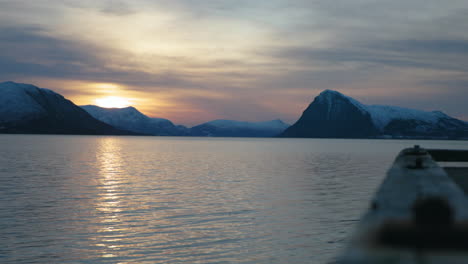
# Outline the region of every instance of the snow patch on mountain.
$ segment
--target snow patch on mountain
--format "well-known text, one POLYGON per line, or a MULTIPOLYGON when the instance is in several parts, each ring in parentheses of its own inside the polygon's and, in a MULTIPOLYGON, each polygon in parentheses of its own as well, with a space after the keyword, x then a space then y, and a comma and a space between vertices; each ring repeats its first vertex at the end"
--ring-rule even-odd
POLYGON ((337 104, 337 98, 340 98, 346 101, 347 101, 356 107, 361 113, 365 113, 368 111, 367 107, 356 100, 339 92, 333 90, 329 90, 327 89, 320 93, 318 97, 317 98, 318 102, 323 103, 329 106, 329 110, 328 115, 329 115, 333 108, 333 106, 337 104))
POLYGON ((417 120, 433 124, 437 123, 441 118, 451 118, 440 111, 436 111, 430 112, 419 110, 394 106, 376 105, 368 105, 367 108, 370 114, 375 125, 378 129, 382 131, 391 121, 396 120, 417 120))
POLYGON ((339 92, 331 90, 325 90, 317 97, 318 102, 324 103, 328 105, 328 111, 329 113, 339 106, 339 101, 337 98, 343 99, 347 101, 357 108, 363 114, 369 113, 373 122, 377 129, 383 131, 388 124, 394 120, 416 120, 428 123, 435 124, 442 118, 451 118, 440 111, 433 111, 431 112, 407 108, 395 106, 381 105, 365 105, 354 99, 339 92))
POLYGON ((93 105, 80 106, 95 118, 101 121, 121 129, 152 135, 171 135, 173 136, 188 135, 188 129, 183 126, 175 126, 170 120, 162 118, 152 118, 143 114, 133 107, 119 108, 104 108, 93 105))
POLYGON ((42 92, 57 95, 59 95, 50 90, 41 88, 28 84, 9 82, 0 83, 0 123, 5 123, 23 120, 28 120, 36 118, 46 114, 46 110, 38 102, 36 98, 42 92))
POLYGON ((81 107, 97 119, 107 123, 114 123, 125 122, 134 121, 132 122, 142 121, 160 123, 168 123, 172 124, 172 122, 167 119, 161 118, 151 118, 143 114, 133 107, 119 108, 104 108, 93 105, 86 105, 81 107))

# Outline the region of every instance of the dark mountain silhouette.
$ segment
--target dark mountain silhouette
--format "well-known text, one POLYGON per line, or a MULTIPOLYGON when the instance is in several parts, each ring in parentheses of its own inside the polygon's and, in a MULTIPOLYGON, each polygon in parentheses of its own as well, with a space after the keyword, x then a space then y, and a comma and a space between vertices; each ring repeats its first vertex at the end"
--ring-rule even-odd
POLYGON ((136 134, 130 132, 117 129, 94 118, 85 111, 68 100, 61 95, 47 89, 39 88, 33 85, 10 82, 0 83, 0 133, 20 133, 55 134, 83 134, 106 135, 123 135, 136 134))
POLYGON ((0 133, 74 134, 119 135, 139 134, 175 136, 250 137, 269 137, 279 135, 283 137, 346 138, 410 138, 433 139, 468 139, 468 123, 449 116, 439 111, 430 112, 393 106, 373 105, 364 105, 352 98, 335 91, 327 90, 322 92, 308 107, 297 122, 290 127, 280 120, 275 120, 263 122, 247 122, 228 120, 216 120, 204 123, 190 128, 174 125, 171 121, 161 118, 150 118, 132 107, 120 109, 108 109, 95 106, 84 106, 80 108, 59 94, 47 89, 39 88, 33 85, 10 82, 0 83, 0 133))
POLYGON ((335 91, 325 90, 318 96, 314 100, 303 113, 299 120, 294 124, 283 132, 280 136, 285 137, 339 138, 415 138, 438 139, 455 139, 468 138, 468 123, 451 117, 439 111, 428 112, 424 111, 393 106, 373 105, 364 105, 352 98, 335 91))

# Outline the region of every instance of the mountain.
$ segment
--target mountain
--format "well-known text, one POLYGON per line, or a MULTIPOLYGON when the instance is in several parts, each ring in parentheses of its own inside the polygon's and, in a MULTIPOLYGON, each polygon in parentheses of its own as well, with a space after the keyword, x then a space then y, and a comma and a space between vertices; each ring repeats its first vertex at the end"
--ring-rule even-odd
POLYGON ((328 138, 365 138, 378 135, 378 131, 373 124, 372 118, 362 105, 353 99, 334 91, 326 90, 317 97, 314 100, 304 112, 297 122, 281 134, 285 137, 305 137, 328 138))
POLYGON ((0 133, 26 133, 49 134, 99 134, 123 135, 134 134, 127 131, 122 131, 95 119, 85 111, 68 100, 61 95, 47 89, 39 88, 33 85, 10 82, 2 82, 0 86, 0 133))
POLYGON ((299 120, 280 135, 283 137, 305 137, 328 138, 415 138, 438 139, 453 139, 468 138, 468 123, 451 117, 439 111, 430 112, 393 106, 377 105, 365 105, 352 98, 335 91, 326 90, 318 95, 303 113, 299 120))
POLYGON ((201 136, 224 137, 271 137, 276 136, 283 132, 289 125, 285 123, 280 120, 276 120, 261 122, 248 122, 229 120, 216 120, 207 122, 191 128, 191 136, 201 136))
POLYGON ((166 136, 202 136, 225 137, 270 137, 278 135, 286 129, 288 125, 279 120, 275 120, 271 121, 254 123, 229 120, 216 120, 201 124, 190 129, 183 126, 177 126, 167 119, 159 118, 151 118, 143 114, 133 107, 121 108, 104 108, 92 105, 80 106, 95 118, 101 121, 111 125, 117 128, 151 135, 166 136))
POLYGON ((184 136, 189 135, 189 129, 183 126, 177 126, 167 119, 159 118, 151 118, 143 114, 133 107, 119 108, 104 108, 92 105, 80 106, 95 118, 101 121, 120 129, 151 135, 166 136, 184 136))

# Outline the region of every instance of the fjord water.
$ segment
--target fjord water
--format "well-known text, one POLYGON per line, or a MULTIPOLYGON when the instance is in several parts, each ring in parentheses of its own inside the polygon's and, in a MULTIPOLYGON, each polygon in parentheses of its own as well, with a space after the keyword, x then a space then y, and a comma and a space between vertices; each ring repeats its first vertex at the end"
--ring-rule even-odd
POLYGON ((49 136, 29 135, 0 135, 0 263, 327 263, 346 245, 346 240, 397 153, 403 148, 417 143, 425 147, 448 148, 468 148, 467 141, 412 141, 378 140, 185 138, 149 137, 49 136))

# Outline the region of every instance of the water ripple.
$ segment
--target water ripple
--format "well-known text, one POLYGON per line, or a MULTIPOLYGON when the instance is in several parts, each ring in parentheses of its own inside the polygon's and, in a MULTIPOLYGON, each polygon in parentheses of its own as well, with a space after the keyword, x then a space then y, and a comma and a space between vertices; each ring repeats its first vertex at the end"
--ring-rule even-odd
MULTIPOLYGON (((348 236, 397 151, 410 142, 282 139, 198 139, 143 137, 121 137, 0 135, 0 258, 3 263, 324 263, 335 255, 345 244, 348 236)), ((436 147, 444 146, 445 142, 430 142, 436 147)), ((468 143, 459 144, 466 148, 468 143)))

